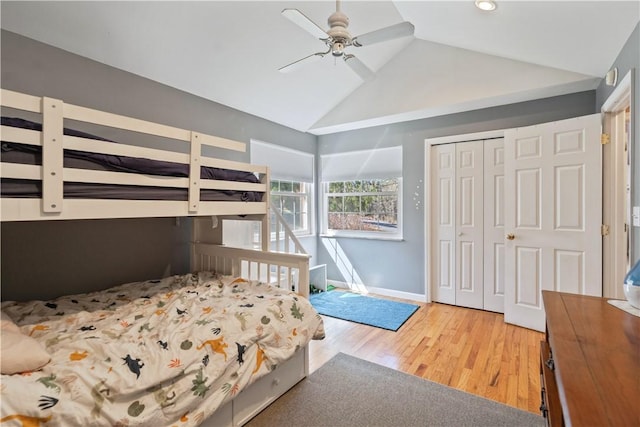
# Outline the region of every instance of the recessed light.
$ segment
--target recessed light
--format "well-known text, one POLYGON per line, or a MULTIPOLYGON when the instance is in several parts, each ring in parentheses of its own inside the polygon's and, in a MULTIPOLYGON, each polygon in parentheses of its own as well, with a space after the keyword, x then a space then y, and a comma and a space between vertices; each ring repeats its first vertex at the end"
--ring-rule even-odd
POLYGON ((494 1, 490 0, 475 0, 475 6, 480 9, 484 11, 492 11, 496 9, 496 4, 494 1))

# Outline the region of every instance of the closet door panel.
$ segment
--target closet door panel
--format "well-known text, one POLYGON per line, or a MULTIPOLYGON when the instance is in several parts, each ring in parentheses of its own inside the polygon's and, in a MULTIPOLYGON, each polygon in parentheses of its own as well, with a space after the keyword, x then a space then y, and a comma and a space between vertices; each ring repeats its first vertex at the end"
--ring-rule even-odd
POLYGON ((484 269, 484 300, 483 309, 503 313, 504 309, 504 206, 504 138, 484 140, 484 269))
POLYGON ((432 218, 431 261, 433 268, 431 273, 432 293, 432 301, 450 304, 455 304, 455 267, 456 263, 455 242, 455 179, 456 174, 455 167, 455 147, 451 145, 439 145, 431 148, 432 193, 434 200, 434 205, 432 218))
POLYGON ((456 287, 455 304, 461 306, 483 309, 483 207, 484 201, 483 186, 483 163, 484 153, 482 140, 455 144, 456 156, 456 222, 455 226, 456 267, 456 287))

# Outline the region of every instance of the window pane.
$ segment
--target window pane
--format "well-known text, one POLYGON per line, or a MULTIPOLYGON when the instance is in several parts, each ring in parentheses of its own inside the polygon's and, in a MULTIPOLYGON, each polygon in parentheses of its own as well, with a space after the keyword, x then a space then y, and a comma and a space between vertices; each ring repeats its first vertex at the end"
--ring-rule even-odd
POLYGON ((360 211, 359 206, 360 208, 360 197, 358 196, 348 196, 344 197, 344 212, 348 212, 359 213, 360 211))
MULTIPOLYGON (((307 233, 311 231, 309 228, 311 223, 309 216, 311 211, 307 205, 310 201, 308 195, 311 190, 311 184, 300 182, 272 180, 271 185, 271 201, 273 205, 280 213, 292 231, 300 233, 307 233)), ((275 218, 272 218, 272 223, 275 223, 275 218)), ((272 236, 274 239, 275 233, 272 236)))
POLYGON ((363 215, 363 229, 367 231, 379 231, 380 228, 378 224, 378 219, 377 215, 371 214, 367 215, 363 215))
POLYGON ((338 230, 345 229, 346 221, 345 222, 345 217, 343 214, 337 213, 330 213, 328 216, 329 228, 331 229, 338 230))
POLYGON ((332 182, 330 183, 329 184, 329 192, 332 193, 340 193, 344 192, 344 182, 332 182))
POLYGON ((290 213, 295 211, 295 205, 294 203, 295 197, 287 196, 282 196, 283 202, 282 209, 283 213, 286 212, 290 213))
POLYGON ((295 230, 300 228, 301 221, 300 218, 300 213, 298 200, 297 198, 293 200, 293 221, 292 228, 295 230))
POLYGON ((344 198, 341 196, 331 196, 333 197, 328 197, 328 202, 329 212, 340 212, 340 213, 344 211, 344 198))
POLYGON ((383 191, 396 192, 398 189, 398 181, 395 179, 389 179, 387 180, 382 180, 381 183, 381 190, 383 191))
POLYGON ((363 224, 361 215, 356 213, 346 213, 345 215, 346 223, 345 227, 349 230, 356 230, 358 231, 363 229, 363 224))
POLYGON ((352 192, 350 193, 358 192, 362 192, 362 182, 360 181, 349 181, 344 183, 345 187, 345 192, 352 192))
POLYGON ((382 214, 393 214, 397 213, 397 196, 380 196, 379 201, 379 207, 378 212, 382 214))
POLYGON ((379 197, 375 196, 368 195, 366 196, 361 196, 360 201, 361 199, 361 203, 360 207, 361 211, 363 214, 367 213, 371 213, 375 212, 375 204, 378 198, 379 197))
POLYGON ((280 182, 280 191, 283 192, 291 192, 292 190, 292 182, 287 182, 284 181, 280 182))

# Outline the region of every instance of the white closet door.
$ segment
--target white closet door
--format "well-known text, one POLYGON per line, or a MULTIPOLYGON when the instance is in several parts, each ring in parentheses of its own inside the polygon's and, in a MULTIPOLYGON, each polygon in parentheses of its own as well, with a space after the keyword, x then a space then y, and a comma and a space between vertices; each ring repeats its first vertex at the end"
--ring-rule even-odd
POLYGON ((504 267, 504 245, 505 240, 504 227, 504 138, 484 140, 484 310, 504 313, 504 288, 505 284, 504 267))
POLYGON ((483 202, 483 141, 472 141, 456 144, 456 207, 455 211, 456 225, 455 245, 456 251, 455 259, 456 273, 455 277, 456 289, 455 304, 460 306, 483 309, 483 202))
POLYGON ((455 187, 455 162, 455 144, 438 145, 431 148, 432 194, 435 200, 432 218, 432 228, 433 233, 431 246, 432 274, 431 280, 433 293, 432 297, 433 301, 450 304, 455 304, 455 187))
POLYGON ((600 114, 505 131, 505 232, 510 235, 505 247, 505 321, 544 332, 545 316, 541 295, 542 289, 599 296, 602 292, 602 242, 600 230, 602 214, 602 191, 600 129, 600 114))

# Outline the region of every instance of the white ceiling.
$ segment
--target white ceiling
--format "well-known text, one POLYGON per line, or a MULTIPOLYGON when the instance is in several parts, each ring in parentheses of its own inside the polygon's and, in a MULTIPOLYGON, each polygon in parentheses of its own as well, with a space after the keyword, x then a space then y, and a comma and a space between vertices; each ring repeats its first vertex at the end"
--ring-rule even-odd
POLYGON ((298 130, 321 134, 428 117, 594 89, 612 64, 640 19, 640 1, 497 1, 497 9, 490 13, 476 9, 473 1, 342 1, 342 11, 350 17, 349 31, 355 36, 406 20, 415 24, 415 36, 348 50, 377 73, 374 79, 364 82, 340 60, 327 56, 292 73, 280 73, 277 68, 325 48, 324 44, 279 14, 285 8, 296 8, 326 30, 326 18, 335 10, 335 1, 231 1, 159 2, 141 1, 119 2, 11 2, 1 1, 2 28, 78 54, 298 130))

